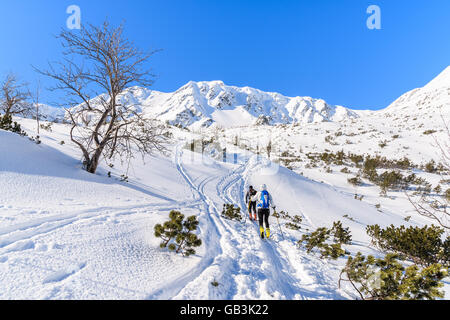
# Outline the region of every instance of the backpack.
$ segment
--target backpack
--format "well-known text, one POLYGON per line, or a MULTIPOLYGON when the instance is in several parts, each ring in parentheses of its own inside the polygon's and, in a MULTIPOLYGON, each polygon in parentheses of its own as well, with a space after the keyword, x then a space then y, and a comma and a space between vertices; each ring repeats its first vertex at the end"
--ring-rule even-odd
POLYGON ((260 201, 258 205, 258 207, 265 209, 268 209, 270 204, 268 203, 270 202, 269 198, 269 194, 267 190, 264 190, 261 192, 261 196, 260 201))

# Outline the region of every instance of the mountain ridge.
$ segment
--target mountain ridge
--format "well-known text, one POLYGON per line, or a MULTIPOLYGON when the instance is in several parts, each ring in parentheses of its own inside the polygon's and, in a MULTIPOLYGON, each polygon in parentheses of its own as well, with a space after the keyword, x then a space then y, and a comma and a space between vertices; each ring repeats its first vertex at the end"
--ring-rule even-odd
MULTIPOLYGON (((135 105, 138 111, 172 125, 197 129, 218 126, 222 127, 245 126, 267 124, 271 125, 300 123, 305 124, 324 122, 337 122, 371 116, 386 116, 386 114, 393 114, 406 112, 420 116, 420 111, 425 107, 430 112, 436 112, 443 107, 450 105, 450 65, 436 77, 423 87, 411 90, 403 94, 387 107, 379 110, 357 110, 347 107, 329 104, 323 99, 306 96, 289 97, 276 92, 267 92, 247 86, 242 87, 227 85, 222 80, 202 81, 190 81, 173 92, 163 92, 147 88, 135 86, 126 89, 120 97, 120 102, 135 105)), ((58 112, 57 108, 46 106, 49 112, 42 111, 49 121, 62 118, 64 111, 58 112)))

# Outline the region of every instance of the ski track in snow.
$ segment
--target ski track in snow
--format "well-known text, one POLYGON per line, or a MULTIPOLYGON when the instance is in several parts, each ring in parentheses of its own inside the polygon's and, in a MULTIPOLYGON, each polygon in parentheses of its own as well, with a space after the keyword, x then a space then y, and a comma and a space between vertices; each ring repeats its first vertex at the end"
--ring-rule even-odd
POLYGON ((34 238, 54 231, 74 223, 79 223, 87 220, 104 218, 111 216, 117 217, 121 215, 135 214, 137 209, 153 209, 163 211, 184 207, 193 207, 198 205, 198 201, 189 202, 183 201, 169 206, 153 203, 140 205, 136 205, 117 207, 106 207, 89 209, 72 213, 59 215, 52 217, 39 219, 29 222, 11 226, 4 228, 0 228, 0 254, 4 254, 13 251, 18 251, 17 247, 21 248, 20 242, 29 242, 34 238))
POLYGON ((182 152, 179 146, 176 152, 175 159, 178 171, 190 187, 192 191, 203 203, 204 211, 201 215, 204 242, 207 246, 205 255, 195 270, 149 295, 148 299, 229 299, 321 299, 343 298, 338 294, 333 293, 332 280, 327 278, 321 273, 326 272, 326 267, 320 263, 304 257, 292 253, 294 249, 292 244, 287 241, 281 242, 276 240, 276 232, 272 231, 273 235, 271 240, 262 240, 259 236, 259 226, 248 219, 246 211, 242 212, 244 216, 243 222, 230 221, 221 217, 218 208, 220 202, 234 204, 245 209, 244 194, 249 175, 260 163, 253 161, 246 162, 223 176, 212 176, 201 179, 199 185, 195 184, 182 163, 182 152), (216 195, 207 195, 206 185, 216 183, 215 187, 216 195), (217 281, 220 285, 216 287, 211 285, 211 281, 217 281), (299 259, 294 266, 289 259, 299 259), (301 262, 308 262, 307 266, 301 262))

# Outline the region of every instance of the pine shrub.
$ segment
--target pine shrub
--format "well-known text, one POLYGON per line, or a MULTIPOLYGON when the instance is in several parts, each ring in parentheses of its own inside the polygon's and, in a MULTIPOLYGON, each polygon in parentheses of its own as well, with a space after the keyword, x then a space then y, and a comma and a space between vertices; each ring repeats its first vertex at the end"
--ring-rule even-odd
POLYGON ((298 225, 298 224, 290 222, 289 222, 285 224, 285 227, 292 230, 300 230, 301 228, 302 227, 298 225))
POLYGON ((381 189, 384 194, 390 189, 400 189, 405 187, 404 181, 403 177, 401 173, 397 171, 387 171, 380 175, 379 175, 377 183, 381 189))
POLYGON ((424 168, 426 172, 430 173, 434 173, 439 170, 437 169, 435 161, 433 159, 431 160, 427 163, 425 164, 424 168))
POLYGON ((180 253, 184 256, 188 256, 196 253, 194 247, 200 246, 203 242, 192 232, 196 231, 199 223, 196 216, 191 216, 184 220, 185 216, 178 211, 173 210, 169 214, 170 220, 161 225, 162 224, 157 224, 154 228, 155 231, 154 235, 163 240, 160 245, 161 248, 167 248, 171 251, 175 251, 176 253, 180 253))
POLYGON ((301 239, 298 243, 299 246, 303 245, 303 243, 305 243, 304 245, 307 250, 307 253, 310 253, 315 247, 319 248, 325 244, 326 240, 328 240, 330 236, 331 230, 328 229, 324 227, 320 227, 315 231, 309 234, 303 235, 301 239))
POLYGON ((27 134, 22 130, 20 125, 16 122, 14 121, 13 123, 12 118, 12 116, 11 115, 7 115, 1 116, 0 114, 0 129, 16 133, 22 136, 26 136, 27 134))
POLYGON ((412 260, 416 264, 427 266, 437 263, 442 263, 443 265, 450 266, 450 255, 447 248, 449 237, 445 242, 441 239, 445 229, 433 225, 429 227, 427 226, 422 228, 416 227, 409 227, 401 226, 397 228, 392 225, 383 230, 379 225, 371 225, 366 228, 367 233, 372 239, 372 244, 384 252, 397 254, 400 258, 412 260))
POLYGON ((450 203, 450 189, 447 189, 444 194, 444 196, 446 200, 446 201, 450 203))
POLYGON ((346 244, 350 244, 352 239, 352 237, 348 227, 347 228, 343 228, 341 221, 338 221, 333 223, 333 227, 331 230, 331 234, 334 238, 335 243, 346 244))
POLYGON ((363 300, 433 300, 437 298, 444 298, 444 293, 438 289, 444 286, 441 281, 447 276, 447 271, 439 264, 433 264, 422 269, 416 265, 412 265, 406 268, 399 262, 397 254, 387 254, 383 259, 370 256, 366 257, 359 253, 354 257, 349 257, 345 266, 342 270, 339 281, 339 288, 342 281, 349 281, 363 300))
POLYGON ((161 238, 164 241, 160 245, 161 248, 165 248, 173 238, 175 238, 180 231, 181 233, 182 227, 182 223, 184 216, 178 211, 173 210, 169 214, 170 220, 165 222, 164 224, 158 224, 154 226, 155 234, 154 232, 155 237, 161 238))
POLYGON ((236 207, 232 204, 224 204, 223 206, 222 217, 223 217, 230 220, 236 220, 241 221, 243 217, 242 217, 241 213, 241 209, 238 207, 236 207))
POLYGON ((350 178, 347 180, 349 184, 350 184, 354 186, 359 186, 363 184, 363 183, 359 176, 355 176, 357 177, 350 178))
POLYGON ((314 249, 318 250, 322 258, 329 258, 335 260, 343 256, 348 253, 340 246, 343 244, 350 243, 351 237, 347 229, 343 229, 339 221, 334 224, 332 229, 328 229, 324 227, 320 227, 315 231, 309 234, 303 235, 301 239, 296 243, 300 246, 304 246, 307 250, 307 253, 311 253, 314 249), (327 243, 332 235, 334 238, 334 243, 327 243))
POLYGON ((321 258, 329 258, 335 260, 346 255, 348 253, 341 247, 341 243, 335 243, 330 245, 328 244, 322 245, 320 252, 321 254, 321 258))

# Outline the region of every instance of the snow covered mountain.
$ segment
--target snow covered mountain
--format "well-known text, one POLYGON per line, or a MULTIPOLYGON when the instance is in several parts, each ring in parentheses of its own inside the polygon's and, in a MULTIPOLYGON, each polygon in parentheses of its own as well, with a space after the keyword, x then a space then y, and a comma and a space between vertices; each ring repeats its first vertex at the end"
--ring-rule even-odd
MULTIPOLYGON (((425 127, 430 130, 442 127, 443 123, 442 118, 446 119, 450 119, 450 65, 435 78, 423 87, 414 89, 406 93, 401 96, 385 109, 378 111, 373 111, 365 113, 365 115, 381 119, 391 118, 391 125, 408 125, 412 129, 419 129, 425 127)), ((358 114, 362 115, 363 111, 358 114)))
MULTIPOLYGON (((126 90, 120 98, 124 102, 134 105, 136 109, 152 117, 170 124, 195 129, 219 126, 224 128, 266 124, 274 125, 281 124, 304 124, 328 122, 339 122, 358 119, 372 121, 373 118, 381 119, 392 118, 393 122, 407 123, 411 121, 423 126, 423 120, 430 118, 441 121, 441 114, 445 117, 450 115, 450 65, 439 76, 423 87, 412 90, 404 94, 385 109, 377 111, 358 111, 340 106, 329 105, 325 100, 308 97, 287 97, 275 92, 266 92, 248 87, 238 87, 225 85, 222 81, 203 81, 197 82, 191 81, 174 92, 169 93, 161 92, 141 87, 133 87, 126 90)), ((40 112, 48 121, 64 119, 64 111, 60 109, 42 105, 40 112)))
POLYGON ((173 93, 164 93, 143 88, 135 87, 131 88, 125 92, 122 98, 130 103, 142 106, 144 112, 170 124, 193 128, 208 127, 216 123, 222 127, 245 126, 257 124, 317 123, 327 121, 339 121, 350 118, 358 118, 357 113, 341 106, 331 106, 321 99, 314 99, 310 97, 287 97, 278 93, 266 92, 248 87, 227 86, 221 81, 209 81, 195 82, 191 81, 173 93))
POLYGON ((65 110, 62 108, 53 107, 45 104, 39 104, 39 115, 41 120, 51 121, 52 122, 61 122, 64 120, 65 116, 65 110))
POLYGON ((444 114, 448 114, 450 103, 450 66, 449 66, 433 80, 423 87, 412 90, 404 94, 383 111, 384 114, 398 114, 402 113, 406 116, 412 117, 413 116, 422 116, 442 113, 444 114))

